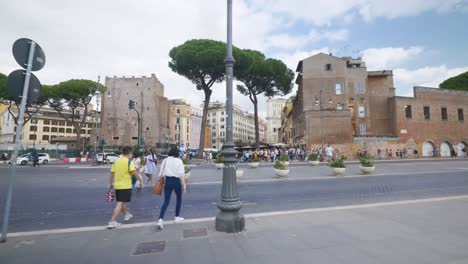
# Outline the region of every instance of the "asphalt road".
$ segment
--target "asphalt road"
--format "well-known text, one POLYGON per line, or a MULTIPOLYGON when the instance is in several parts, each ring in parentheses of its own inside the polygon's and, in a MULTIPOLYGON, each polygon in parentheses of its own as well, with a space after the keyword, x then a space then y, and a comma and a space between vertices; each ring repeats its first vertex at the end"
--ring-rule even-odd
MULTIPOLYGON (((271 164, 261 166, 257 169, 250 169, 245 165, 238 165, 245 173, 239 183, 239 191, 241 199, 244 203, 242 213, 251 213, 302 209, 357 204, 468 194, 468 159, 452 161, 408 162, 378 163, 375 176, 360 176, 357 163, 348 165, 346 177, 333 177, 326 166, 313 167, 294 164, 290 166, 290 177, 286 180, 274 180, 271 164)), ((13 197, 13 204, 10 221, 10 232, 14 232, 88 226, 105 225, 109 220, 114 203, 106 203, 105 198, 109 167, 95 167, 82 165, 71 165, 42 166, 38 168, 26 167, 19 167, 13 197)), ((220 184, 222 172, 215 169, 212 164, 203 164, 193 168, 188 191, 184 196, 182 214, 185 218, 214 217, 218 211, 216 204, 220 196, 220 184)), ((129 207, 134 216, 131 223, 153 221, 157 217, 162 198, 151 194, 151 186, 147 186, 140 193, 134 193, 129 207)), ((10 170, 5 167, 0 167, 0 204, 3 213, 6 192, 10 170)), ((165 218, 172 219, 174 215, 175 197, 165 218)))

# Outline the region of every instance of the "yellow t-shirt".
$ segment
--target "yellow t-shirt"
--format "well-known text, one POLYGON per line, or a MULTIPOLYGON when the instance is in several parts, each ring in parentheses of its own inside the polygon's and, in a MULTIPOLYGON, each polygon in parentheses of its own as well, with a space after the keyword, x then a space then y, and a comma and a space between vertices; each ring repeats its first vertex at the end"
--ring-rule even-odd
POLYGON ((110 171, 115 173, 114 180, 114 187, 116 190, 127 189, 132 189, 131 171, 132 172, 136 170, 134 165, 131 161, 129 166, 129 159, 126 157, 120 157, 114 162, 110 171))

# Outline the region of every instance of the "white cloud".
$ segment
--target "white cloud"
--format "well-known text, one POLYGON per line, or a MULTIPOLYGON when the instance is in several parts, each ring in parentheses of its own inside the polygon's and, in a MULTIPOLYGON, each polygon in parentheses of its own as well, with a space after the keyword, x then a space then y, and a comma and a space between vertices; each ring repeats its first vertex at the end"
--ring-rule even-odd
POLYGON ((349 36, 349 31, 345 29, 334 31, 323 31, 311 30, 308 35, 293 36, 285 33, 281 34, 273 35, 267 38, 266 47, 271 48, 283 49, 290 50, 294 50, 301 49, 311 43, 322 41, 328 41, 332 42, 341 41, 347 40, 349 36))
POLYGON ((412 59, 421 54, 425 50, 421 47, 415 47, 405 48, 397 47, 399 48, 389 47, 384 48, 373 48, 367 49, 361 52, 363 59, 366 63, 369 70, 374 70, 391 69, 397 67, 401 64, 407 61, 412 59))
POLYGON ((385 0, 330 0, 326 1, 318 0, 291 0, 287 1, 281 0, 252 0, 253 5, 259 9, 265 9, 274 12, 288 15, 291 20, 300 21, 304 21, 318 25, 328 25, 335 21, 343 21, 348 22, 351 14, 358 14, 368 21, 378 17, 392 18, 417 15, 432 10, 439 12, 464 11, 468 8, 468 3, 464 0, 395 0, 391 1, 385 0))
POLYGON ((468 66, 463 67, 449 68, 445 65, 441 65, 439 66, 425 67, 411 70, 400 68, 393 70, 394 78, 394 83, 396 90, 397 95, 406 96, 413 96, 413 87, 417 86, 438 87, 440 83, 449 78, 460 74, 468 71, 468 66))
POLYGON ((349 34, 348 30, 344 29, 336 31, 327 31, 319 32, 315 30, 312 30, 309 34, 309 39, 312 41, 317 42, 322 40, 335 41, 343 41, 348 39, 349 35, 349 34))

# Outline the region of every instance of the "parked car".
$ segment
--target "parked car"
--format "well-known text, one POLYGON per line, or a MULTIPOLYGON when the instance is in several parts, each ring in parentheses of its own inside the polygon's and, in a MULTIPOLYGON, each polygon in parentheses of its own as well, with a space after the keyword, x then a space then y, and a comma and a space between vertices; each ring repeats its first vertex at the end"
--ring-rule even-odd
POLYGON ((106 163, 111 164, 112 164, 121 156, 115 153, 105 153, 104 156, 105 154, 105 159, 104 159, 106 163))
MULTIPOLYGON (((30 161, 30 157, 32 154, 33 153, 29 153, 22 155, 18 156, 17 161, 17 165, 27 165, 30 161)), ((49 154, 45 153, 38 153, 39 159, 39 163, 42 164, 48 164, 50 158, 49 154)), ((7 162, 9 163, 7 164, 11 164, 11 160, 7 162)))

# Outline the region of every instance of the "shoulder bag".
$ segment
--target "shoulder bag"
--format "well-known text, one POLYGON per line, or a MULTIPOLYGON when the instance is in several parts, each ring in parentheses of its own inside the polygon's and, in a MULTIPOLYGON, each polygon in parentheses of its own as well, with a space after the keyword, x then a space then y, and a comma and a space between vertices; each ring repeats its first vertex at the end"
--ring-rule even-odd
POLYGON ((165 176, 163 175, 166 163, 166 161, 165 159, 162 163, 160 176, 158 180, 155 184, 153 188, 153 192, 152 193, 156 195, 161 195, 164 185, 165 176))

